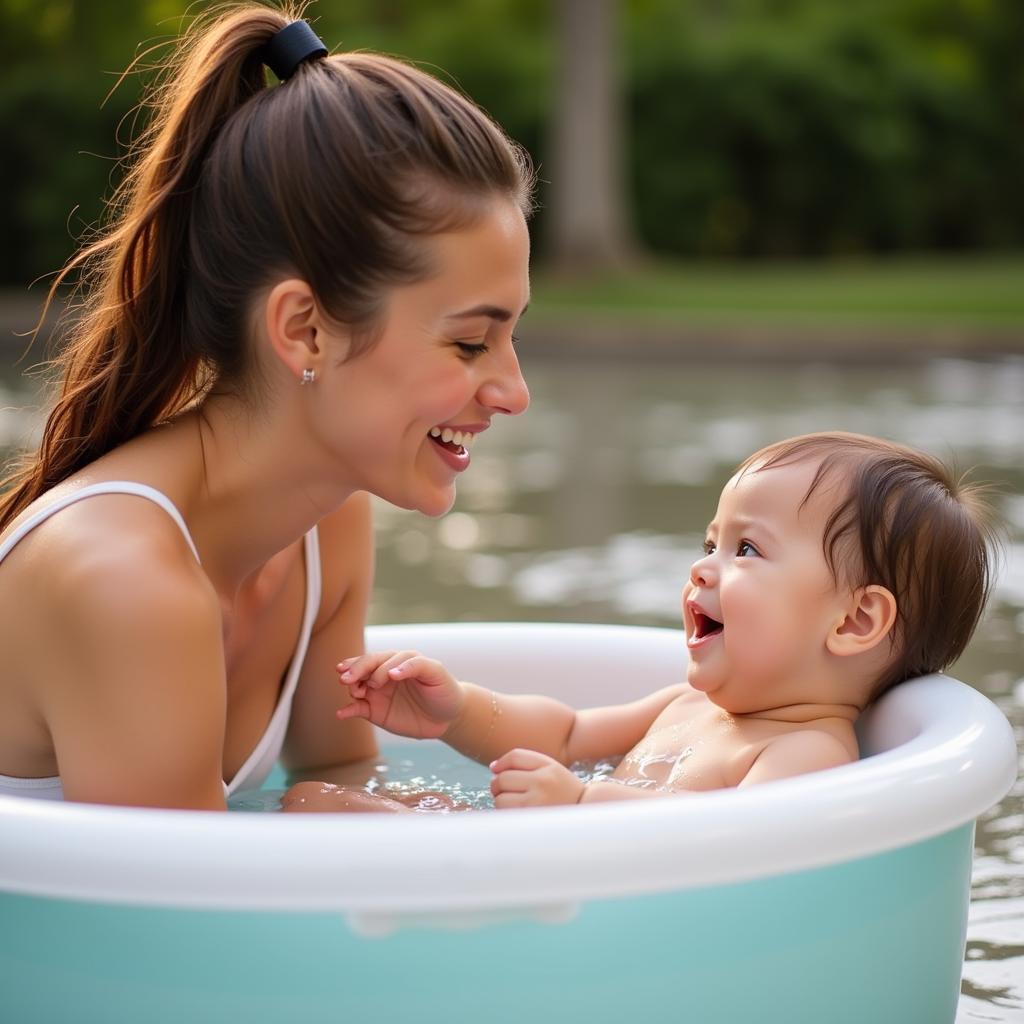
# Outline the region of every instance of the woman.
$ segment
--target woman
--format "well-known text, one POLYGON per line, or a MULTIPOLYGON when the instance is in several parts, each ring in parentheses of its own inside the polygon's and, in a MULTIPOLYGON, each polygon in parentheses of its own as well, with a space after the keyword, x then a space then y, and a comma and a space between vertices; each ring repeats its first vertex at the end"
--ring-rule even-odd
POLYGON ((315 774, 374 755, 374 740, 366 722, 338 722, 337 660, 359 652, 373 569, 368 493, 436 517, 449 509, 471 445, 496 415, 521 413, 529 403, 511 334, 528 301, 528 233, 532 180, 527 157, 475 106, 431 77, 401 62, 364 53, 331 56, 296 12, 240 6, 185 34, 154 101, 154 115, 115 203, 111 226, 63 271, 83 274, 85 302, 63 355, 63 386, 37 453, 8 481, 0 506, 0 792, 101 803, 224 810, 226 793, 260 784, 280 753, 291 773, 315 774), (264 61, 281 82, 267 87, 264 61))

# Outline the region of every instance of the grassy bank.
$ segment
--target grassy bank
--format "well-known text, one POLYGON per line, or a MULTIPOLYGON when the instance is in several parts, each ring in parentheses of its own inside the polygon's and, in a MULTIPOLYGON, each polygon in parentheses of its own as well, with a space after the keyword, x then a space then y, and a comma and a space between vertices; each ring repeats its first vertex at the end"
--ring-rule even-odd
POLYGON ((701 355, 707 358, 730 358, 736 355, 874 361, 942 354, 982 355, 1024 352, 1024 254, 995 257, 898 258, 857 261, 742 263, 698 262, 687 264, 652 263, 632 272, 584 281, 545 272, 542 266, 534 273, 532 307, 522 327, 527 346, 548 351, 701 355))
POLYGON ((577 280, 545 273, 542 266, 535 275, 533 312, 541 319, 582 311, 642 320, 687 322, 694 317, 707 320, 745 322, 755 318, 811 320, 901 325, 954 324, 966 326, 1024 327, 1024 255, 996 257, 940 258, 894 258, 886 260, 783 263, 654 263, 631 273, 589 280, 577 280))
MULTIPOLYGON (((627 273, 595 279, 576 279, 547 272, 540 262, 534 270, 531 309, 522 326, 524 346, 543 351, 625 353, 702 354, 726 358, 732 354, 880 359, 936 353, 974 354, 1024 352, 1024 253, 998 256, 889 258, 857 261, 730 263, 708 261, 680 264, 653 262, 627 273)), ((0 291, 0 338, 18 344, 10 332, 32 326, 46 289, 0 291)))

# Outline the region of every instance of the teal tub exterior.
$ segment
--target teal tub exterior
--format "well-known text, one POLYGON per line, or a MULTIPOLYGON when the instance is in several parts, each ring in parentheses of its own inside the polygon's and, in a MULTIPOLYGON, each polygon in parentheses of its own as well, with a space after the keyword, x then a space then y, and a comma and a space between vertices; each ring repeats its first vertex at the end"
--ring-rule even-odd
MULTIPOLYGON (((202 814, 65 805, 10 798, 0 801, 0 1020, 30 1024, 53 1022, 403 1022, 692 1021, 701 1024, 898 1021, 902 1024, 952 1024, 956 1013, 969 897, 974 818, 1010 788, 1017 756, 1008 723, 987 700, 957 681, 934 676, 899 688, 862 722, 864 757, 857 765, 747 790, 618 805, 416 818, 202 814)), ((628 627, 498 625, 379 627, 369 644, 414 646, 448 660, 461 675, 507 689, 544 690, 581 704, 629 699, 627 677, 637 694, 677 679, 686 651, 678 632, 628 627)))

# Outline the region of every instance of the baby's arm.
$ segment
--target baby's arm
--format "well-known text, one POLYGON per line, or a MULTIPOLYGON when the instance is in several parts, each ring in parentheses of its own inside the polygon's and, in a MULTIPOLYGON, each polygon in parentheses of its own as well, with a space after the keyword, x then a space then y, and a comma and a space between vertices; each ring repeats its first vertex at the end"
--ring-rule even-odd
POLYGON ((807 729, 778 737, 766 745, 754 761, 744 777, 737 785, 741 787, 792 777, 850 763, 855 759, 848 747, 833 735, 817 729, 807 729))
POLYGON ((577 761, 627 753, 643 739, 664 710, 687 690, 682 684, 661 689, 630 703, 585 709, 576 713, 572 730, 566 741, 563 763, 570 764, 577 761))
POLYGON ((567 805, 578 803, 672 795, 663 790, 643 789, 601 780, 585 783, 566 767, 547 755, 532 750, 513 749, 489 765, 494 774, 491 784, 495 805, 499 810, 521 807, 567 805))
POLYGON ((554 753, 560 751, 573 727, 576 712, 565 704, 547 697, 500 695, 488 689, 457 680, 439 662, 412 651, 368 653, 339 663, 339 680, 348 690, 352 702, 337 712, 338 719, 363 718, 396 734, 422 738, 439 738, 466 755, 485 762, 519 744, 554 753))
POLYGON ((565 765, 578 760, 625 753, 639 742, 664 708, 685 689, 681 686, 666 688, 627 704, 576 711, 560 701, 540 695, 507 695, 454 679, 440 663, 412 651, 368 653, 339 664, 340 680, 349 690, 353 703, 337 712, 339 718, 363 717, 395 733, 425 738, 438 737, 463 754, 485 763, 512 749, 522 747, 544 753, 565 765))
POLYGON ((685 689, 681 686, 668 687, 628 704, 599 707, 577 711, 562 702, 544 696, 500 694, 469 683, 462 683, 464 698, 461 712, 441 738, 456 750, 485 763, 516 748, 524 748, 544 754, 563 765, 577 761, 626 753, 642 739, 660 713, 685 689))
POLYGON ((556 805, 613 800, 643 799, 666 793, 602 781, 584 783, 565 766, 574 762, 625 753, 641 741, 666 707, 686 690, 682 685, 665 688, 629 704, 586 709, 572 714, 570 729, 555 756, 533 749, 513 748, 489 765, 494 775, 491 786, 497 808, 556 805))

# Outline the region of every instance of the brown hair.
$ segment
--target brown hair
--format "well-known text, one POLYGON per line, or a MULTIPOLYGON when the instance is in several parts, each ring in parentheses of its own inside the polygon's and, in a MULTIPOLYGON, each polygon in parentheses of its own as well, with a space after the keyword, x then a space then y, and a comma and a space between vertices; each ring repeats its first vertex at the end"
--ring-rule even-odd
POLYGON ((326 315, 358 331, 354 354, 369 345, 386 286, 421 279, 430 271, 417 237, 471 223, 487 198, 504 197, 530 215, 534 180, 528 157, 485 113, 443 82, 397 59, 366 53, 346 53, 303 63, 284 84, 269 88, 261 51, 277 31, 301 15, 299 7, 229 6, 197 20, 182 37, 145 102, 153 114, 132 149, 130 168, 109 204, 110 225, 70 261, 53 283, 47 303, 73 272, 82 298, 57 366, 63 381, 38 451, 2 483, 11 489, 0 500, 0 530, 39 495, 96 458, 198 400, 214 384, 243 389, 253 376, 246 337, 252 299, 276 278, 291 273, 308 281, 326 315))
POLYGON ((977 625, 991 589, 996 533, 993 515, 983 496, 984 487, 958 480, 944 464, 933 457, 898 444, 864 435, 837 432, 804 435, 770 445, 746 459, 739 469, 740 474, 817 458, 820 462, 801 507, 823 483, 837 483, 841 495, 824 528, 823 551, 834 579, 856 587, 875 584, 886 587, 896 598, 897 618, 890 642, 894 656, 874 690, 874 697, 900 681, 946 668, 963 652, 977 625))

